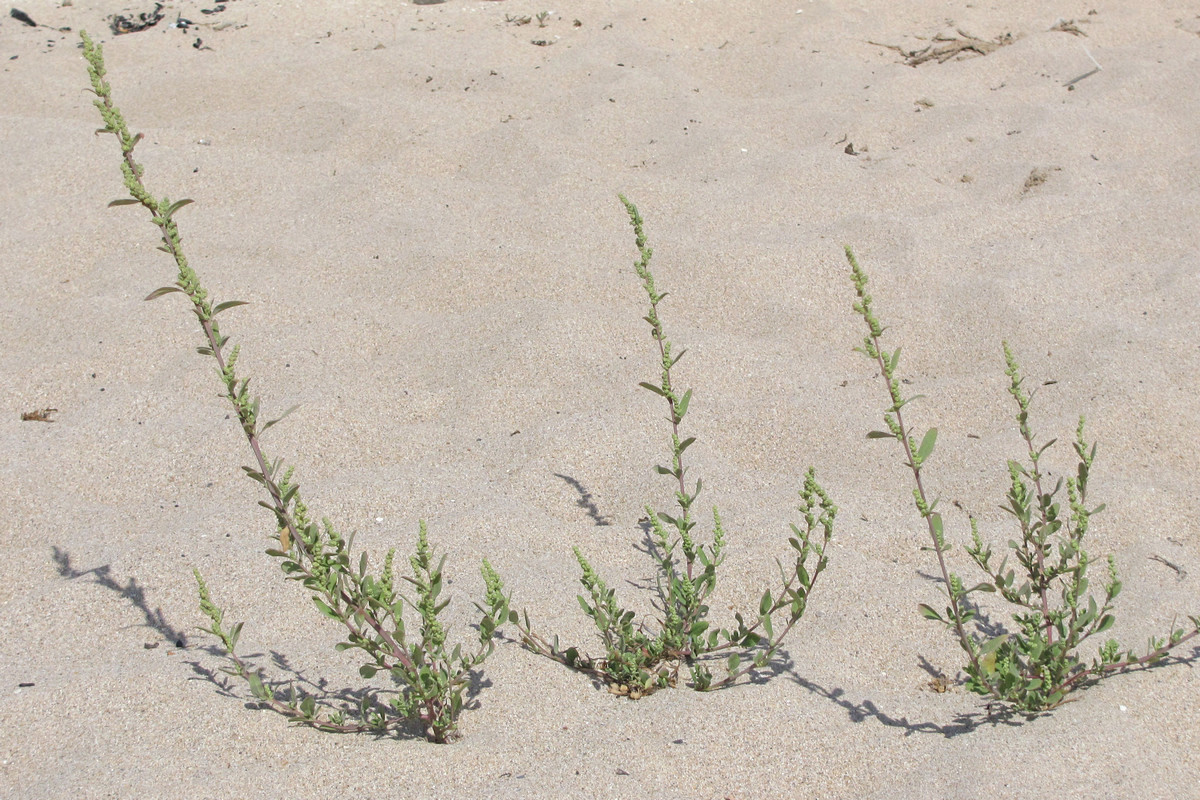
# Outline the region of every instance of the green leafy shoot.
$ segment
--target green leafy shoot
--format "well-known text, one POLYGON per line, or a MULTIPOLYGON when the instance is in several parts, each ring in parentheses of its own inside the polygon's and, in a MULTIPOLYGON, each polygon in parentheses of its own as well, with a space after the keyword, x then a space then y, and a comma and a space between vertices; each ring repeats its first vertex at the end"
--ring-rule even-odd
POLYGON ((1097 449, 1085 440, 1085 422, 1081 416, 1073 445, 1077 461, 1075 475, 1050 487, 1041 461, 1055 441, 1039 443, 1029 425, 1032 393, 1025 390, 1019 365, 1006 341, 1003 346, 1010 393, 1017 408, 1016 418, 1025 449, 1023 460, 1008 461, 1009 488, 1003 508, 1014 518, 1021 536, 1008 542, 1009 553, 996 562, 991 545, 985 544, 975 519, 971 517, 971 544, 965 550, 987 579, 969 588, 949 569, 943 519, 926 489, 923 470, 937 443, 935 427, 918 437, 905 420, 905 406, 917 397, 904 397, 897 371, 900 349, 887 351, 881 341, 885 329, 874 313, 866 275, 848 246, 845 250, 857 296, 853 309, 866 322, 867 334, 858 350, 871 360, 884 378, 889 402, 882 415, 886 430, 869 432, 869 438, 895 439, 913 478, 915 506, 925 522, 938 563, 946 604, 941 610, 921 603, 920 614, 953 630, 967 656, 966 688, 1021 713, 1034 714, 1049 710, 1067 701, 1071 692, 1113 673, 1146 666, 1159 661, 1172 649, 1200 634, 1200 617, 1191 617, 1192 630, 1175 629, 1166 638, 1152 640, 1148 652, 1140 656, 1109 639, 1089 663, 1079 652, 1085 641, 1110 629, 1114 623, 1113 607, 1122 587, 1113 555, 1108 557, 1105 580, 1099 592, 1090 591, 1088 573, 1092 560, 1084 546, 1091 518, 1104 507, 1087 508, 1088 481, 1097 449), (979 592, 996 594, 1011 606, 1011 631, 988 636, 972 625, 978 611, 969 596, 979 592), (1059 498, 1065 485, 1067 506, 1063 508, 1059 498))
POLYGON ((319 717, 314 697, 279 700, 257 671, 251 670, 234 651, 243 623, 225 629, 222 614, 197 571, 201 609, 212 625, 206 630, 219 639, 233 665, 228 672, 247 681, 255 698, 291 719, 329 732, 394 731, 414 720, 431 742, 446 742, 457 736, 457 721, 472 672, 493 650, 496 630, 508 617, 509 602, 500 579, 486 559, 481 567, 487 596, 480 606, 479 646, 464 654, 460 644, 450 648, 439 616, 449 601, 442 599, 444 557, 435 563, 423 521, 420 525, 416 551, 409 559, 413 575, 404 577, 415 593, 410 600, 397 590, 393 578, 394 551, 389 552, 379 572, 371 573, 365 551, 357 560, 351 558, 353 536, 343 537, 326 518, 319 526, 302 500, 292 466, 284 470, 282 459, 269 460, 262 448, 261 435, 291 411, 269 421, 261 421, 259 398, 249 394, 249 380, 235 371, 240 351, 219 328, 217 314, 245 303, 231 300, 213 305, 184 254, 174 214, 192 201, 154 197, 143 184, 143 169, 132 154, 142 135, 131 135, 119 109, 114 105, 100 47, 84 31, 81 35, 96 107, 105 126, 96 132, 115 135, 121 150, 121 171, 130 197, 112 201, 109 206, 140 205, 149 211, 162 239, 161 249, 173 258, 178 272, 175 283, 152 292, 147 299, 178 293, 186 297, 205 337, 199 353, 214 360, 223 385, 255 461, 242 469, 266 491, 267 499, 259 502, 272 513, 276 524, 269 555, 274 556, 289 579, 302 583, 319 611, 345 628, 347 639, 337 649, 361 649, 366 660, 360 671, 366 679, 381 671, 387 672, 403 687, 386 708, 364 701, 359 720, 348 723, 342 714, 319 717), (402 617, 406 605, 420 618, 419 630, 408 632, 402 617))
POLYGON ((526 613, 523 624, 515 612, 511 616, 528 648, 608 683, 611 692, 636 699, 677 682, 681 667, 688 666, 692 688, 704 691, 726 686, 752 671, 766 667, 807 608, 809 595, 827 563, 825 552, 832 535, 837 508, 808 469, 800 495, 803 525, 792 525, 794 561, 787 569, 780 563, 780 582, 776 590, 766 589, 755 612, 735 615, 736 625, 724 629, 711 626, 708 601, 716 586, 718 568, 724 560, 725 533, 719 512, 714 508, 711 542, 703 545, 696 536, 695 504, 703 485, 699 479, 691 481, 685 463, 685 452, 696 440, 683 434, 682 425, 693 398, 692 389, 679 390, 672 373, 685 351, 676 351, 665 333, 658 311, 667 294, 658 292, 650 267, 652 251, 646 242, 642 217, 632 202, 620 197, 632 225, 639 257, 633 266, 650 303, 647 317, 659 367, 658 381, 640 384, 666 404, 670 429, 670 459, 654 469, 672 483, 676 508, 669 513, 645 506, 656 564, 659 619, 651 626, 635 620, 635 613, 623 607, 578 547, 574 552, 582 571, 580 605, 595 624, 604 648, 603 657, 582 656, 577 647, 560 648, 557 637, 548 640, 532 630, 526 613), (712 659, 724 660, 726 674, 716 679, 709 666, 712 659))

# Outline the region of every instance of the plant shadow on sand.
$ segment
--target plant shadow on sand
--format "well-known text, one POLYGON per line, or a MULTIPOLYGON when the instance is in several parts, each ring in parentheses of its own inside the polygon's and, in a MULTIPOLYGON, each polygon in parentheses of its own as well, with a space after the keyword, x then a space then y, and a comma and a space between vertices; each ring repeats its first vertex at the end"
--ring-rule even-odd
POLYGON ((52 546, 52 557, 59 575, 66 580, 74 580, 87 576, 91 576, 93 583, 114 592, 140 612, 145 620, 143 626, 156 632, 170 645, 181 648, 187 648, 187 637, 184 631, 170 624, 160 608, 151 609, 147 601, 145 587, 138 585, 136 577, 130 577, 123 585, 112 576, 110 565, 104 565, 86 570, 76 569, 72 564, 69 552, 57 546, 52 546))
MULTIPOLYGON (((985 702, 979 710, 957 712, 950 723, 927 721, 910 722, 907 716, 894 716, 881 709, 867 697, 858 702, 852 701, 843 687, 828 687, 812 681, 789 669, 791 679, 805 689, 836 704, 845 710, 853 723, 860 723, 872 718, 887 727, 904 729, 907 736, 917 733, 934 734, 949 738, 971 733, 982 727, 1019 727, 1054 715, 1048 712, 1037 714, 1027 714, 995 702, 985 702)), ((1170 655, 1155 663, 1129 671, 1137 672, 1182 664, 1194 667, 1200 660, 1200 646, 1196 646, 1189 655, 1170 655)), ((919 654, 918 665, 931 676, 930 687, 940 684, 944 688, 932 690, 941 693, 963 682, 945 679, 944 673, 919 654)), ((982 624, 989 629, 1001 629, 981 617, 982 624)), ((790 665, 791 657, 783 654, 790 665)), ((1082 697, 1068 702, 1078 702, 1082 697)))
POLYGON ((608 516, 601 513, 594 500, 594 496, 586 486, 573 477, 562 473, 553 474, 568 484, 578 493, 579 497, 576 501, 576 505, 584 510, 588 517, 594 522, 597 527, 606 526, 611 526, 612 522, 608 516))
MULTIPOLYGON (((879 708, 872 700, 865 698, 858 702, 852 701, 842 687, 826 687, 791 671, 792 680, 807 690, 828 700, 845 709, 852 722, 858 723, 873 718, 886 727, 903 728, 906 736, 916 733, 936 734, 948 738, 971 733, 979 728, 1000 726, 1019 727, 1052 714, 1027 714, 995 702, 985 702, 979 710, 955 713, 952 722, 940 724, 932 721, 910 722, 906 716, 894 716, 879 708)), ((981 633, 989 637, 1003 636, 1009 629, 971 602, 963 605, 976 613, 973 622, 981 633)), ((943 672, 922 656, 918 655, 918 665, 931 676, 930 686, 940 693, 963 682, 957 679, 948 679, 943 672)), ((1200 646, 1196 646, 1189 655, 1168 655, 1159 661, 1129 671, 1136 672, 1182 664, 1194 667, 1200 660, 1200 646)), ((941 583, 940 577, 918 570, 918 576, 935 583, 941 583)))
MULTIPOLYGON (((298 703, 311 696, 317 706, 328 713, 359 714, 363 708, 373 709, 385 706, 387 702, 378 696, 385 691, 377 688, 349 689, 330 689, 328 679, 321 678, 314 681, 298 668, 292 665, 287 656, 271 649, 270 658, 273 672, 288 676, 280 679, 262 681, 273 697, 284 703, 298 703)), ((252 696, 237 691, 234 683, 223 670, 210 668, 194 660, 187 662, 197 677, 214 685, 219 695, 243 701, 246 709, 270 711, 270 707, 252 696)), ((416 720, 407 720, 406 724, 389 728, 385 731, 362 731, 356 732, 376 739, 421 740, 426 738, 424 730, 416 720)), ((464 708, 471 710, 480 708, 479 693, 492 686, 491 680, 483 679, 479 671, 472 671, 464 708)), ((213 657, 222 658, 226 653, 219 645, 206 645, 200 648, 213 657)), ((262 658, 264 654, 253 653, 242 657, 246 662, 252 663, 262 658)), ((395 680, 397 686, 403 685, 395 680)))
MULTIPOLYGON (((59 576, 70 581, 90 576, 93 583, 112 592, 140 612, 144 620, 141 626, 153 630, 167 644, 180 650, 202 651, 215 658, 224 657, 224 650, 216 645, 191 646, 184 630, 170 623, 160 607, 151 608, 147 599, 146 587, 139 585, 136 577, 130 577, 123 583, 115 578, 109 564, 84 570, 76 568, 68 551, 58 546, 52 546, 52 558, 59 576)), ((356 713, 366 704, 370 707, 383 705, 378 696, 385 691, 377 688, 351 689, 331 689, 326 678, 314 680, 290 663, 286 655, 272 649, 270 656, 272 671, 286 677, 270 680, 264 679, 264 684, 276 698, 284 702, 298 701, 311 696, 317 705, 331 712, 356 713)), ((248 693, 238 692, 230 678, 223 670, 206 666, 196 659, 184 660, 197 677, 192 680, 204 680, 212 684, 220 695, 242 701, 247 709, 270 710, 267 706, 248 693)), ((465 708, 474 709, 480 705, 478 695, 492 685, 490 679, 484 679, 479 671, 472 671, 465 708)), ((420 725, 415 722, 383 733, 371 733, 377 738, 424 739, 425 735, 420 725)), ((248 664, 263 660, 265 653, 255 653, 244 657, 248 664)))
POLYGON ((947 738, 969 733, 984 725, 1018 727, 1024 723, 1021 715, 1008 709, 998 709, 994 705, 977 712, 961 712, 955 715, 953 723, 941 724, 932 721, 920 722, 910 722, 906 716, 892 716, 875 705, 872 700, 866 699, 856 702, 850 699, 842 687, 826 687, 793 673, 792 678, 798 685, 836 704, 846 710, 851 721, 857 723, 873 718, 886 727, 903 728, 906 736, 916 733, 937 734, 947 738))

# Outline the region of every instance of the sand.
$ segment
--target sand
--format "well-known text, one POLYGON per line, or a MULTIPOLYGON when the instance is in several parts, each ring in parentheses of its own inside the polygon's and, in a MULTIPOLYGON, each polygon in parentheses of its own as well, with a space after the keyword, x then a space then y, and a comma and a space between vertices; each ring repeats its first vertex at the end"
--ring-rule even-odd
POLYGON ((1183 663, 1113 678, 1042 719, 997 721, 959 681, 963 657, 953 637, 917 614, 918 602, 940 603, 934 565, 896 448, 864 437, 879 422, 884 386, 862 355, 843 243, 856 247, 910 384, 912 424, 941 430, 926 476, 945 508, 955 570, 975 576, 963 550, 969 510, 999 549, 1015 530, 1002 510, 1006 460, 1021 453, 999 345, 1007 338, 1038 390, 1032 423, 1042 438, 1062 437, 1048 458, 1054 475, 1073 468, 1068 443, 1081 412, 1099 449, 1090 495, 1109 508, 1092 522, 1093 554, 1116 553, 1126 581, 1114 634, 1136 648, 1200 608, 1200 504, 1194 486, 1200 406, 1199 114, 1200 18, 1188 2, 600 2, 551 7, 526 2, 282 2, 170 3, 155 28, 114 37, 107 18, 152 9, 103 0, 21 0, 37 29, 10 17, 0 22, 0 137, 6 157, 0 192, 0 521, 0 609, 0 795, 26 798, 440 797, 757 798, 1193 797, 1200 777, 1197 649, 1183 647, 1183 663), (362 687, 354 656, 333 651, 340 635, 263 553, 273 522, 240 468, 251 456, 220 398, 211 363, 193 354, 200 334, 179 298, 141 299, 174 276, 142 211, 104 207, 122 194, 113 140, 98 136, 76 33, 83 27, 103 42, 118 103, 137 132, 151 190, 197 201, 178 216, 189 257, 216 298, 251 301, 224 318, 268 414, 301 404, 264 445, 294 465, 309 502, 374 555, 413 544, 419 518, 448 558, 451 635, 468 639, 485 555, 539 630, 595 651, 597 641, 577 605, 577 544, 632 608, 651 611, 638 520, 647 501, 666 509, 671 487, 651 470, 668 452, 663 408, 637 384, 657 375, 621 192, 645 214, 668 334, 687 353, 677 379, 692 388, 690 469, 706 483, 699 505, 719 504, 731 538, 713 608, 719 624, 755 604, 785 544, 804 471, 810 463, 841 508, 829 566, 771 678, 709 695, 678 688, 632 704, 510 641, 487 662, 458 744, 320 734, 253 707, 244 685, 219 686, 221 661, 202 632, 190 568, 201 568, 231 620, 247 620, 240 649, 275 682, 290 681, 330 702, 362 687), (906 66, 903 55, 959 30, 984 40, 1014 39, 986 55, 906 66), (54 422, 21 421, 21 413, 45 407, 54 422), (548 10, 545 26, 507 21, 548 10))

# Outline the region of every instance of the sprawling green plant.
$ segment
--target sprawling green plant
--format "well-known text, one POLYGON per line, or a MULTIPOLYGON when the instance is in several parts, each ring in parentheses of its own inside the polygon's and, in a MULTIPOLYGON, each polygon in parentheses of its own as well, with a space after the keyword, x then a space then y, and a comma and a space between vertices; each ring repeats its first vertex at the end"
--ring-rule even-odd
POLYGON ((674 384, 671 371, 685 352, 675 352, 659 318, 659 305, 667 295, 657 291, 650 269, 652 250, 646 244, 642 218, 632 202, 620 197, 631 221, 640 257, 634 268, 650 301, 647 317, 660 365, 659 382, 640 384, 667 403, 671 428, 671 466, 656 466, 656 472, 672 479, 678 511, 672 514, 645 507, 657 569, 657 633, 635 621, 635 612, 624 608, 578 547, 573 550, 582 570, 580 605, 598 629, 605 651, 603 658, 589 658, 576 647, 560 648, 557 635, 549 640, 533 632, 527 613, 521 621, 515 611, 510 614, 528 648, 608 683, 611 691, 635 699, 676 682, 681 665, 687 664, 694 689, 709 690, 728 685, 754 669, 765 667, 805 612, 812 587, 827 564, 825 550, 831 538, 837 509, 809 468, 800 494, 803 528, 793 524, 789 543, 796 552, 794 565, 786 570, 780 562, 781 586, 774 594, 769 588, 762 595, 756 615, 735 614, 736 627, 728 629, 711 628, 707 600, 716 587, 717 570, 724 558, 725 534, 720 515, 714 506, 712 541, 706 546, 696 540, 693 507, 703 484, 699 479, 689 484, 683 454, 696 441, 680 431, 693 394, 689 389, 681 393, 674 384), (706 661, 726 655, 726 676, 716 680, 706 661))
POLYGON ((900 444, 914 481, 914 502, 927 527, 938 562, 947 604, 943 612, 921 603, 921 614, 952 629, 968 657, 966 688, 1026 714, 1046 711, 1066 702, 1070 693, 1114 673, 1154 664, 1174 648, 1200 634, 1200 617, 1190 617, 1193 629, 1174 628, 1166 638, 1153 637, 1142 657, 1111 639, 1102 644, 1089 664, 1078 651, 1086 640, 1113 627, 1113 607, 1122 587, 1114 557, 1110 555, 1100 601, 1089 589, 1088 571, 1092 562, 1084 543, 1091 517, 1104 507, 1086 508, 1088 481, 1097 448, 1085 440, 1084 417, 1080 418, 1074 445, 1077 462, 1074 477, 1065 480, 1067 509, 1056 499, 1065 485, 1061 478, 1050 491, 1041 460, 1056 440, 1038 444, 1028 422, 1032 392, 1025 391, 1018 363, 1007 343, 1003 344, 1010 393, 1017 407, 1016 417, 1025 447, 1024 462, 1008 461, 1009 488, 1003 508, 1017 521, 1021 537, 1008 543, 1011 552, 996 564, 991 546, 984 543, 975 519, 971 517, 971 544, 965 550, 988 579, 969 588, 948 566, 943 520, 923 481, 923 468, 934 451, 938 429, 931 428, 918 439, 904 417, 904 407, 921 396, 903 397, 897 371, 901 348, 888 352, 880 342, 885 329, 874 313, 865 275, 849 246, 845 250, 858 296, 853 307, 869 329, 859 350, 876 364, 887 386, 890 403, 883 415, 886 430, 867 433, 870 438, 893 439, 900 444), (978 592, 996 593, 1012 606, 1012 631, 989 636, 971 628, 978 613, 969 596, 978 592), (1018 568, 1008 567, 1010 555, 1018 568))
POLYGON ((319 526, 303 502, 291 466, 284 471, 281 459, 269 460, 263 453, 260 436, 281 418, 260 423, 259 399, 248 394, 249 381, 235 372, 240 346, 225 350, 230 338, 221 333, 216 318, 224 310, 245 304, 240 300, 213 304, 184 255, 174 214, 192 201, 153 197, 142 182, 143 169, 132 156, 141 134, 133 136, 112 99, 101 48, 84 31, 81 35, 96 105, 105 126, 96 132, 114 134, 122 152, 121 171, 130 197, 113 201, 109 206, 140 205, 148 210, 163 239, 160 248, 174 259, 178 272, 175 284, 153 291, 146 300, 177 292, 187 296, 207 342, 197 352, 215 360, 223 385, 254 457, 254 465, 242 469, 265 489, 269 499, 259 503, 273 513, 278 527, 268 554, 278 559, 288 578, 303 583, 321 613, 345 626, 348 638, 337 649, 362 649, 367 661, 359 671, 367 679, 384 670, 401 686, 397 696, 384 706, 364 692, 357 719, 348 720, 343 712, 320 716, 315 697, 295 694, 286 702, 234 651, 243 623, 224 628, 223 612, 215 605, 199 572, 195 572, 202 610, 212 623, 207 630, 220 640, 232 664, 226 671, 247 681, 255 698, 295 721, 332 732, 395 731, 412 719, 420 723, 428 740, 444 743, 455 737, 457 720, 472 673, 493 650, 495 630, 508 617, 509 600, 495 571, 485 559, 481 568, 486 590, 479 630, 479 647, 465 655, 460 644, 448 648, 446 631, 438 616, 449 601, 440 599, 445 556, 435 562, 423 521, 420 525, 416 551, 409 559, 413 574, 403 578, 412 585, 416 597, 407 599, 395 586, 393 573, 394 549, 388 552, 380 572, 370 574, 365 551, 354 564, 351 555, 353 536, 343 537, 326 518, 319 526), (418 635, 408 633, 402 616, 406 604, 421 618, 418 635))

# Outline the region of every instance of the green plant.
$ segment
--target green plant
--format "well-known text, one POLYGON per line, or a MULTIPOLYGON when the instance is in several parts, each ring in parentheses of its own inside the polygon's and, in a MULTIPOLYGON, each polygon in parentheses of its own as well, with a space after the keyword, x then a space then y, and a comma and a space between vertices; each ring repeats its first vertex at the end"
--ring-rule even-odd
POLYGON ((224 388, 254 457, 254 466, 243 468, 248 476, 263 486, 269 498, 259 503, 275 515, 277 544, 266 552, 277 559, 288 578, 303 583, 320 612, 347 628, 347 639, 338 649, 362 649, 367 661, 359 670, 365 679, 385 670, 402 688, 386 707, 365 693, 358 721, 348 721, 342 712, 319 717, 315 698, 294 696, 286 703, 234 652, 243 623, 224 628, 223 611, 214 604, 204 581, 196 571, 201 607, 233 665, 226 671, 247 681, 255 698, 295 721, 328 731, 345 732, 397 730, 409 720, 418 720, 430 741, 445 742, 456 736, 456 723, 473 670, 493 651, 495 631, 508 615, 509 600, 495 571, 485 559, 481 569, 487 592, 479 625, 479 648, 465 656, 459 644, 448 650, 445 629, 438 617, 449 601, 440 599, 445 556, 435 562, 422 521, 415 554, 409 558, 415 599, 408 599, 395 587, 393 573, 394 550, 388 552, 380 572, 371 575, 365 551, 355 563, 351 557, 353 535, 344 538, 326 519, 318 526, 303 502, 291 467, 284 471, 281 459, 269 460, 263 452, 260 436, 283 417, 260 423, 259 399, 248 394, 249 381, 235 372, 240 346, 225 350, 230 339, 220 332, 216 316, 244 302, 228 301, 213 305, 184 254, 174 214, 192 201, 153 197, 142 182, 143 169, 132 156, 142 134, 133 137, 112 98, 101 47, 81 32, 95 102, 105 126, 96 132, 114 134, 122 152, 121 169, 129 196, 108 205, 140 205, 148 210, 163 239, 160 248, 174 259, 178 272, 175 284, 153 291, 146 300, 177 292, 186 296, 206 338, 198 353, 214 359, 224 388), (409 635, 402 618, 406 604, 420 616, 419 636, 409 635))
POLYGON ((652 250, 647 246, 641 217, 636 207, 621 195, 633 228, 640 257, 634 266, 649 300, 648 321, 660 364, 660 381, 640 385, 662 398, 669 409, 671 452, 670 466, 657 466, 655 471, 672 479, 678 511, 673 515, 645 506, 657 570, 657 633, 650 632, 644 623, 635 624, 635 613, 618 604, 615 591, 607 586, 578 547, 573 550, 582 570, 581 582, 587 593, 577 599, 600 633, 606 655, 595 659, 582 655, 577 647, 561 648, 556 635, 550 641, 533 632, 527 613, 522 622, 514 610, 509 618, 518 626, 524 643, 532 650, 609 683, 611 691, 636 699, 661 687, 675 685, 681 665, 688 665, 693 687, 703 691, 729 685, 752 670, 766 666, 806 610, 810 593, 827 562, 825 551, 831 538, 837 509, 809 469, 800 493, 804 527, 793 524, 790 544, 796 552, 794 565, 787 571, 780 562, 781 589, 764 591, 757 612, 748 619, 738 612, 734 629, 710 628, 708 598, 715 589, 717 570, 724 558, 725 532, 717 508, 713 509, 713 540, 706 546, 696 541, 693 507, 702 486, 700 479, 689 485, 683 457, 696 438, 683 436, 680 428, 692 398, 692 390, 678 392, 671 373, 685 351, 674 352, 659 317, 659 306, 667 294, 658 292, 650 268, 652 250), (715 681, 705 656, 727 655, 725 677, 715 681), (779 612, 785 621, 777 629, 773 618, 779 612))
POLYGON ((1174 648, 1200 634, 1200 617, 1190 617, 1194 630, 1173 629, 1167 638, 1152 638, 1143 657, 1109 639, 1088 664, 1078 651, 1085 641, 1110 629, 1116 620, 1111 611, 1122 587, 1113 555, 1107 559, 1107 576, 1099 602, 1089 590, 1088 568, 1092 563, 1084 544, 1092 516, 1104 508, 1086 508, 1088 481, 1097 448, 1085 440, 1084 417, 1080 418, 1073 447, 1077 458, 1075 476, 1065 481, 1067 509, 1056 500, 1065 484, 1061 478, 1050 491, 1041 460, 1056 440, 1038 444, 1028 422, 1032 393, 1025 390, 1018 364, 1007 343, 1003 344, 1010 393, 1017 407, 1016 417, 1026 453, 1024 462, 1008 461, 1009 488, 1003 508, 1017 520, 1021 537, 1008 543, 1011 553, 995 564, 991 546, 984 543, 975 519, 971 517, 971 545, 965 550, 988 579, 970 588, 948 566, 943 519, 924 484, 923 469, 934 450, 938 430, 932 427, 917 439, 902 410, 918 396, 904 398, 897 372, 901 348, 888 352, 880 342, 885 329, 874 313, 865 275, 849 246, 845 249, 857 295, 854 308, 869 330, 858 350, 874 362, 886 382, 890 403, 883 416, 887 430, 870 432, 867 437, 897 440, 914 480, 913 496, 918 511, 926 523, 939 568, 948 606, 941 612, 926 604, 919 605, 922 615, 953 630, 968 657, 966 688, 1026 714, 1049 710, 1068 700, 1069 693, 1111 674, 1153 664, 1174 648), (1013 631, 990 636, 969 629, 979 612, 969 597, 976 592, 995 593, 1012 606, 1013 631), (1007 565, 1010 554, 1021 572, 1007 565))

